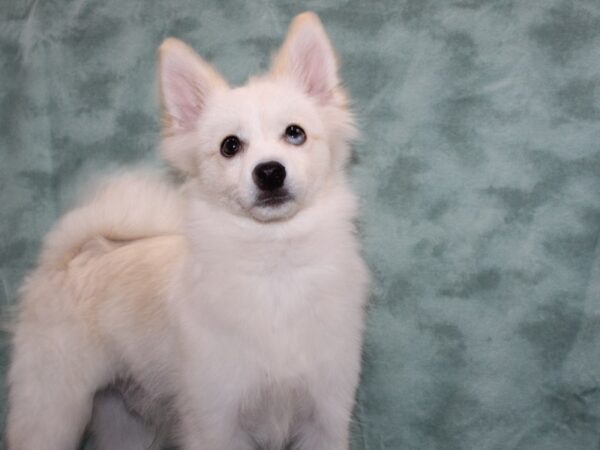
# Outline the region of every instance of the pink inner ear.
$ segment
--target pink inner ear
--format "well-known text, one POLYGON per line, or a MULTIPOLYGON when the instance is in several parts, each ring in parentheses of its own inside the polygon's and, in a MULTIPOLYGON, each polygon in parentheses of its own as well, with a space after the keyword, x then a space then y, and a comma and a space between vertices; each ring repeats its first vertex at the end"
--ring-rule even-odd
POLYGON ((180 63, 166 61, 163 68, 162 83, 164 105, 168 114, 173 120, 173 125, 180 129, 189 130, 193 129, 199 118, 203 105, 203 98, 205 94, 199 79, 194 79, 193 73, 185 73, 186 69, 191 72, 190 68, 184 66, 180 63))
POLYGON ((325 102, 330 99, 337 84, 335 57, 328 43, 315 34, 313 30, 301 30, 297 35, 290 49, 291 67, 292 71, 299 79, 304 86, 308 94, 317 97, 320 101, 325 102))
POLYGON ((198 99, 194 94, 191 82, 185 76, 173 74, 169 79, 170 87, 170 100, 166 100, 170 107, 172 117, 177 121, 179 125, 186 129, 192 128, 199 117, 201 109, 198 99))

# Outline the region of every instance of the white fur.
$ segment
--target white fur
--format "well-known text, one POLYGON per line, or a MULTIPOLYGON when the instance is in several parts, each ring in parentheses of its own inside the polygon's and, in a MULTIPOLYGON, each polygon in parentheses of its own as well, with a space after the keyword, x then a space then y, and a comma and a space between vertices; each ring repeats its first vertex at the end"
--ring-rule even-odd
POLYGON ((165 137, 162 148, 165 159, 188 176, 180 189, 142 172, 126 173, 108 181, 92 198, 65 216, 46 239, 38 269, 29 276, 23 288, 9 379, 8 441, 10 450, 74 450, 93 413, 92 431, 98 434, 97 448, 131 449, 157 445, 167 423, 170 435, 185 450, 281 450, 287 445, 304 450, 347 450, 350 420, 358 378, 368 275, 360 256, 353 223, 357 204, 348 187, 343 169, 355 131, 338 82, 333 51, 317 17, 307 12, 295 19, 271 72, 234 90, 187 46, 170 38, 160 50, 160 74, 165 120, 165 137), (259 162, 278 160, 287 170, 285 185, 294 198, 277 207, 257 206, 252 170, 259 162), (231 159, 219 154, 221 140, 232 133, 243 139, 244 149, 231 159), (282 133, 290 123, 302 125, 308 137, 299 148, 283 141, 282 133), (123 385, 123 380, 136 386, 117 396, 95 396, 102 387, 123 385), (115 433, 121 433, 128 414, 133 414, 131 435, 115 443, 115 433))

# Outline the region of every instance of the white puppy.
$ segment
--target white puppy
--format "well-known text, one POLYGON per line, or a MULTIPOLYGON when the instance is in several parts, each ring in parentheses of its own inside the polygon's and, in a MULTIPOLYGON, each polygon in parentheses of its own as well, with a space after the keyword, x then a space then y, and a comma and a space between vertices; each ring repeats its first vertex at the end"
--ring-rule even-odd
POLYGON ((185 450, 340 450, 349 448, 349 423, 359 376, 364 309, 369 275, 360 256, 353 223, 357 206, 343 173, 355 127, 339 83, 334 52, 317 16, 307 12, 296 18, 270 72, 233 89, 187 45, 170 38, 159 49, 159 78, 165 120, 162 152, 167 161, 186 176, 180 188, 142 172, 132 172, 110 179, 86 202, 66 215, 46 238, 39 266, 23 285, 10 374, 8 441, 10 450, 75 450, 89 422, 98 448, 110 450, 156 448, 170 439, 185 450))

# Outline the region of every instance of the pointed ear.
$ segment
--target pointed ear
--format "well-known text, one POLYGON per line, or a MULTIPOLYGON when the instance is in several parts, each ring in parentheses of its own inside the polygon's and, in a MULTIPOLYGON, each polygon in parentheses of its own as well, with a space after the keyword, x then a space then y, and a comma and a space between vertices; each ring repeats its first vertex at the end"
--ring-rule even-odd
POLYGON ((302 87, 308 95, 312 96, 322 103, 327 103, 334 98, 335 90, 339 82, 337 71, 337 64, 334 50, 317 15, 310 12, 306 12, 295 17, 291 24, 286 38, 274 61, 271 72, 273 76, 278 77, 285 76, 290 77, 302 87))
POLYGON ((175 38, 168 38, 163 42, 158 51, 159 83, 165 130, 168 134, 189 131, 194 128, 201 114, 207 98, 214 89, 227 87, 227 84, 216 71, 197 54, 192 48, 175 38))

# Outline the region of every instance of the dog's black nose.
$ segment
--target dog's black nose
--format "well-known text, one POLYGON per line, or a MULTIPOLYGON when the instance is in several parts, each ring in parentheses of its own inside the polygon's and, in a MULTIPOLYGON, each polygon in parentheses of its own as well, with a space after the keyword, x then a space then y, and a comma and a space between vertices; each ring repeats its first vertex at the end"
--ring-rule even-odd
POLYGON ((278 162, 274 161, 271 161, 259 164, 253 169, 253 179, 258 188, 264 191, 271 191, 279 188, 283 186, 286 175, 286 171, 284 166, 278 162))

